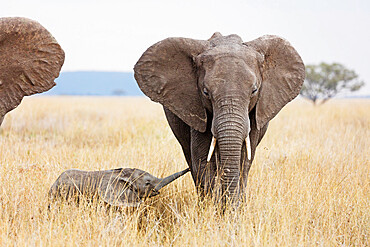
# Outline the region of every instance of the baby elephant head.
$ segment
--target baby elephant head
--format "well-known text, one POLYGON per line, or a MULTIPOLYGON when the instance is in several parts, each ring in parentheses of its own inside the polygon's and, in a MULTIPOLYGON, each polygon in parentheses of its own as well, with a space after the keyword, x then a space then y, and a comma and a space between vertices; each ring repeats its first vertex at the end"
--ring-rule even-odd
POLYGON ((158 195, 160 189, 172 182, 181 176, 187 173, 190 169, 188 168, 164 178, 158 178, 142 170, 138 169, 127 168, 120 171, 116 176, 111 176, 107 174, 103 175, 99 188, 99 194, 102 199, 112 205, 119 206, 137 206, 144 198, 151 197, 158 195))

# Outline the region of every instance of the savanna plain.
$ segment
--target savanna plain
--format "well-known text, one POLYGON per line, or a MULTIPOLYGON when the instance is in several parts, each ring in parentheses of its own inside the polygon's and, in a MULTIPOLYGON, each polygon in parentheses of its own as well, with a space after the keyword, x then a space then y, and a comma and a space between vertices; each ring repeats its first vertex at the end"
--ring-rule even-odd
POLYGON ((287 105, 270 123, 267 133, 257 149, 257 154, 249 174, 246 200, 237 211, 227 210, 223 215, 218 213, 209 199, 199 203, 190 173, 163 189, 160 195, 149 199, 137 209, 114 210, 99 203, 91 204, 82 203, 79 207, 62 203, 59 208, 48 210, 47 192, 60 173, 71 168, 98 170, 122 167, 137 167, 160 177, 179 171, 187 167, 183 154, 165 119, 161 106, 145 98, 63 97, 33 97, 24 99, 21 105, 6 116, 0 134, 0 246, 265 246, 369 246, 370 214, 370 99, 337 99, 316 107, 304 100, 298 99, 287 105))

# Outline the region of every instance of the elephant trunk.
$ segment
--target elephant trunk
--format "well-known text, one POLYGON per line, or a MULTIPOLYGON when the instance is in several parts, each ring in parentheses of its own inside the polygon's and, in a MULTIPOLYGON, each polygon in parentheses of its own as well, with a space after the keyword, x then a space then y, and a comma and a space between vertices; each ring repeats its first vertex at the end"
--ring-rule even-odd
POLYGON ((229 199, 231 204, 235 204, 239 198, 239 184, 241 168, 241 158, 243 142, 245 141, 249 131, 249 120, 247 110, 244 111, 242 107, 234 105, 229 105, 227 106, 222 106, 223 110, 218 114, 214 120, 214 130, 218 144, 221 168, 221 185, 224 203, 229 199))
POLYGON ((162 188, 185 174, 190 171, 190 168, 188 168, 184 170, 171 175, 162 179, 160 179, 159 183, 155 186, 155 190, 160 190, 162 188))

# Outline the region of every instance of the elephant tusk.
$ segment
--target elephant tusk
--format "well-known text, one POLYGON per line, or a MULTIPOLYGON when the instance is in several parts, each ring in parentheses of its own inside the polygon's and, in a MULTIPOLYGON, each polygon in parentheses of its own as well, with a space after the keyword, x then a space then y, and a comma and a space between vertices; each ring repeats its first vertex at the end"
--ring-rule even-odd
POLYGON ((216 139, 213 135, 212 138, 212 139, 209 151, 207 158, 207 163, 209 162, 211 158, 215 148, 216 144, 216 139))
POLYGON ((248 160, 251 160, 251 147, 249 135, 248 135, 245 140, 247 149, 247 154, 248 160))

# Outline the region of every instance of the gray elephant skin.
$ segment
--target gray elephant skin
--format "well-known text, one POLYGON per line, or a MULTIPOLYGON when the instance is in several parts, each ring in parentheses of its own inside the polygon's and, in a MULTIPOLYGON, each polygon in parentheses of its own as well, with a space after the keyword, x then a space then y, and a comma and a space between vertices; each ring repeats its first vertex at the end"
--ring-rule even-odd
POLYGON ((0 126, 3 121, 5 114, 18 106, 21 102, 24 96, 26 96, 47 91, 56 85, 54 79, 58 77, 65 58, 64 52, 53 36, 42 26, 37 22, 26 18, 14 17, 0 18, 0 126))
POLYGON ((145 51, 134 67, 136 81, 143 92, 152 100, 163 105, 167 120, 175 136, 181 145, 195 184, 200 195, 211 194, 222 200, 222 206, 227 202, 237 206, 245 194, 248 173, 255 155, 256 148, 266 131, 270 120, 289 102, 299 94, 305 75, 305 67, 298 53, 287 40, 277 36, 266 35, 246 43, 237 35, 223 36, 216 32, 209 40, 198 40, 186 38, 168 38, 153 45, 145 51))
POLYGON ((51 187, 49 191, 49 198, 53 201, 58 199, 79 202, 82 197, 89 201, 99 198, 109 205, 123 207, 137 207, 145 198, 154 196, 159 194, 160 189, 187 173, 190 169, 188 168, 164 178, 158 178, 140 169, 126 168, 118 168, 118 169, 95 171, 86 171, 74 169, 67 170, 60 175, 51 187))

